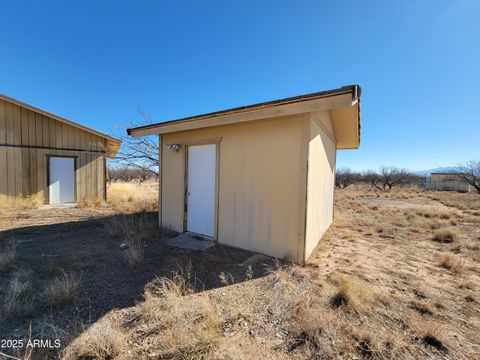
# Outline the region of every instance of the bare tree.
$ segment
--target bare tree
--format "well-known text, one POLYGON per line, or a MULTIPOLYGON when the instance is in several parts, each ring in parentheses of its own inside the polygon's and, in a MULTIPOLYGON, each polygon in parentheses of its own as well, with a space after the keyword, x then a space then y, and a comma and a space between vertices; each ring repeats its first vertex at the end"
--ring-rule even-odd
POLYGON ((377 177, 374 177, 370 184, 381 190, 387 191, 391 190, 394 186, 411 184, 415 176, 412 173, 405 169, 401 169, 393 166, 381 166, 377 177))
POLYGON ((457 174, 458 178, 465 181, 476 189, 480 195, 480 160, 472 160, 461 164, 458 168, 459 173, 457 174))
POLYGON ((373 187, 376 187, 380 179, 380 177, 378 173, 372 170, 368 170, 368 171, 363 172, 360 177, 360 181, 368 183, 373 187))
POLYGON ((338 188, 342 189, 347 187, 351 185, 357 180, 358 180, 358 174, 353 172, 348 168, 344 167, 346 168, 341 168, 336 171, 335 180, 335 186, 338 188))
POLYGON ((108 167, 108 176, 109 182, 118 182, 116 181, 126 182, 135 181, 139 183, 142 183, 150 179, 156 179, 157 177, 156 175, 149 171, 144 170, 139 168, 127 167, 124 166, 120 167, 108 167))
MULTIPOLYGON (((114 159, 110 160, 110 161, 118 166, 136 168, 155 175, 158 177, 158 139, 156 136, 134 137, 127 135, 126 130, 127 126, 116 126, 117 132, 115 136, 120 139, 122 143, 114 159)), ((147 115, 142 110, 137 110, 140 117, 139 121, 132 121, 128 127, 131 127, 147 125, 152 123, 147 115)))
POLYGON ((380 175, 382 186, 384 190, 390 190, 392 187, 402 185, 408 185, 412 183, 415 176, 407 169, 402 169, 392 166, 382 166, 380 169, 380 175))

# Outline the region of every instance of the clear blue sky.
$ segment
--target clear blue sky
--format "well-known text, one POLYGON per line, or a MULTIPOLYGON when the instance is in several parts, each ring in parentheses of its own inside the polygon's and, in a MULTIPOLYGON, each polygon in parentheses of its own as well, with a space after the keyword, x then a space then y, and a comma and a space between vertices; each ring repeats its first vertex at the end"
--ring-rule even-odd
POLYGON ((11 1, 4 0, 0 9, 0 92, 105 132, 111 132, 115 124, 129 124, 141 107, 155 122, 357 83, 362 86, 362 141, 360 151, 339 151, 337 165, 359 169, 376 168, 382 164, 391 164, 416 170, 452 165, 464 160, 479 158, 480 108, 480 1, 337 1, 328 3, 321 1, 183 1, 179 0, 11 1))

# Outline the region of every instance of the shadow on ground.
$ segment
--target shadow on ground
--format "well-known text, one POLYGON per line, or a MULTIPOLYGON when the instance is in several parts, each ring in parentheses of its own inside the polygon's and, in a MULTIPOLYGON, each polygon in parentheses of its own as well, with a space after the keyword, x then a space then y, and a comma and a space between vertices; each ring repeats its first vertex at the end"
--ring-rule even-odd
POLYGON ((24 227, 0 232, 0 251, 8 244, 15 243, 17 256, 14 267, 6 273, 0 274, 0 299, 7 292, 10 281, 20 271, 26 271, 33 286, 32 297, 34 311, 23 311, 0 320, 0 338, 16 338, 24 336, 30 323, 33 328, 46 321, 50 321, 63 328, 74 322, 85 324, 92 323, 114 308, 129 307, 142 300, 145 286, 158 277, 170 277, 175 272, 186 268, 191 263, 191 283, 197 292, 226 285, 221 279, 226 277, 231 284, 264 276, 268 273, 268 268, 274 266, 274 260, 263 256, 262 261, 253 263, 247 272, 247 266, 240 265, 256 254, 251 252, 218 245, 203 252, 196 252, 168 247, 164 242, 176 234, 158 230, 156 224, 158 215, 154 213, 143 214, 120 215, 134 221, 141 216, 146 219, 153 230, 146 241, 144 262, 134 269, 128 265, 119 245, 123 242, 122 234, 110 234, 106 229, 107 225, 117 215, 83 221, 66 222, 58 224, 24 227), (81 275, 81 286, 79 294, 73 303, 56 308, 48 307, 42 303, 42 290, 57 276, 63 272, 81 275))

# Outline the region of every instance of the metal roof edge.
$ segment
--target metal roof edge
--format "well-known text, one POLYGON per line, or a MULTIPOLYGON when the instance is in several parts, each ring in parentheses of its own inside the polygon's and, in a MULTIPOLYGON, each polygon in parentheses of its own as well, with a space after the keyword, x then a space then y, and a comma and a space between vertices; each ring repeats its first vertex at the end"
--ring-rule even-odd
POLYGON ((111 136, 105 134, 101 132, 80 124, 71 120, 65 118, 55 114, 26 103, 16 99, 0 93, 0 99, 7 101, 41 114, 75 127, 94 134, 101 137, 119 144, 123 143, 122 141, 111 136))
MULTIPOLYGON (((131 135, 133 131, 138 131, 165 126, 176 122, 196 120, 211 118, 218 116, 263 108, 283 105, 305 101, 341 95, 352 93, 352 100, 360 100, 361 88, 359 85, 348 85, 335 89, 322 91, 295 96, 248 105, 212 112, 161 122, 127 129, 127 134, 131 135)), ((359 124, 360 122, 360 116, 359 118, 359 124)))

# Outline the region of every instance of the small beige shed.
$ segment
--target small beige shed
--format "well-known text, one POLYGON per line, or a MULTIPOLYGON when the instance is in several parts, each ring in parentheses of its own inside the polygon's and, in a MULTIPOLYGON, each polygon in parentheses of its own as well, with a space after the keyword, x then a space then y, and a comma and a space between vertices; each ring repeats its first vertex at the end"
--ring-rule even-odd
POLYGON ((302 265, 309 256, 333 220, 333 204, 336 149, 357 149, 360 141, 360 86, 352 85, 333 90, 325 91, 221 111, 145 126, 128 129, 130 136, 159 135, 160 180, 159 211, 159 225, 180 232, 189 232, 232 246, 262 253, 281 258, 286 257, 302 265))

